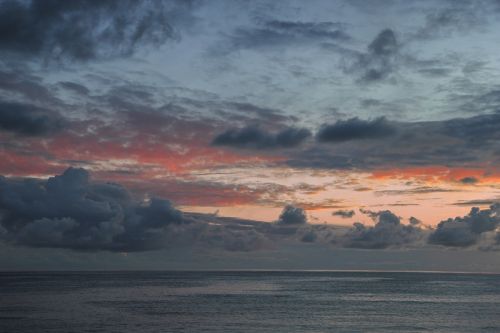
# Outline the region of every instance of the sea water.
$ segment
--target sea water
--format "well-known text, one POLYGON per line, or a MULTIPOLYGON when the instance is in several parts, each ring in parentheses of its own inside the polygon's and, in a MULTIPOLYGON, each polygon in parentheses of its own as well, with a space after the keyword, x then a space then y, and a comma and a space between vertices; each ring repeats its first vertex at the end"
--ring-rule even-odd
POLYGON ((217 272, 196 271, 186 272, 0 272, 0 332, 10 333, 23 332, 260 332, 458 332, 500 332, 500 275, 440 273, 399 273, 394 272, 226 271, 217 272))

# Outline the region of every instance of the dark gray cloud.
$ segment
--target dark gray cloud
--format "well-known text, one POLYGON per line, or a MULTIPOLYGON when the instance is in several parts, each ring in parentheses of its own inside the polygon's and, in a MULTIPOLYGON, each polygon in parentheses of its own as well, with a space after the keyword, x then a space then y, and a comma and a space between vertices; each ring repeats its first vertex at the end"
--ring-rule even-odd
POLYGON ((317 140, 321 142, 342 142, 354 140, 369 139, 378 139, 387 137, 395 134, 396 128, 383 117, 368 121, 362 120, 356 117, 346 120, 342 120, 330 125, 323 125, 317 133, 317 140))
POLYGON ((310 243, 314 243, 318 238, 317 234, 313 231, 309 231, 302 236, 301 239, 302 242, 310 243))
POLYGON ((410 225, 417 226, 417 225, 421 225, 422 223, 422 221, 412 216, 409 219, 409 221, 410 225))
POLYGON ((461 179, 460 178, 460 182, 464 184, 476 184, 479 180, 477 178, 473 177, 465 177, 461 179))
POLYGON ((168 40, 176 37, 176 33, 171 24, 171 16, 183 8, 187 9, 190 5, 190 1, 168 1, 154 0, 141 2, 126 0, 116 0, 94 1, 87 0, 65 1, 50 0, 44 1, 27 1, 10 0, 2 2, 0 9, 0 51, 5 52, 10 52, 31 57, 41 57, 47 60, 51 60, 64 58, 81 61, 97 58, 107 58, 132 54, 139 48, 146 46, 159 46, 168 40))
POLYGON ((66 89, 81 95, 88 95, 90 92, 90 90, 86 87, 83 85, 77 83, 66 81, 62 82, 59 83, 59 84, 66 89))
POLYGON ((306 224, 307 222, 307 218, 303 209, 299 207, 296 207, 292 205, 286 205, 283 210, 278 219, 277 223, 281 225, 299 225, 306 224))
POLYGON ((360 79, 361 82, 368 83, 380 81, 388 78, 390 74, 394 72, 397 66, 400 46, 397 40, 395 32, 391 29, 384 29, 378 34, 368 46, 366 53, 359 54, 358 59, 354 66, 354 70, 363 72, 360 79))
POLYGON ((29 179, 20 180, 0 178, 0 201, 1 223, 7 232, 7 239, 18 244, 43 247, 55 247, 88 250, 137 251, 165 247, 168 226, 185 222, 182 213, 174 208, 169 201, 154 198, 147 202, 134 201, 126 189, 119 185, 108 183, 90 183, 89 174, 83 169, 68 168, 62 175, 52 177, 45 181, 29 179))
POLYGON ((311 22, 289 21, 271 20, 260 23, 258 26, 250 27, 242 27, 237 29, 229 35, 227 41, 215 51, 225 53, 243 49, 251 49, 274 48, 295 45, 300 46, 326 42, 335 43, 349 40, 350 36, 344 32, 343 24, 336 22, 311 22))
POLYGON ((400 247, 407 246, 418 243, 425 235, 422 229, 413 224, 405 225, 401 223, 400 218, 388 210, 376 212, 364 210, 360 210, 364 213, 370 216, 375 222, 375 226, 366 226, 361 223, 357 223, 342 236, 335 241, 339 242, 342 246, 352 248, 375 249, 383 249, 393 247, 400 247))
POLYGON ((429 237, 428 242, 432 244, 442 245, 452 247, 466 247, 474 245, 478 243, 482 234, 494 231, 500 224, 500 204, 497 203, 490 206, 490 208, 482 210, 476 207, 472 208, 468 215, 461 217, 450 218, 439 223, 437 227, 429 237))
POLYGON ((63 119, 56 113, 33 105, 18 103, 4 102, 0 101, 0 130, 7 131, 23 135, 34 136, 46 135, 58 131, 63 127, 64 123, 63 119))
POLYGON ((285 148, 291 148, 299 145, 311 135, 309 130, 301 128, 288 128, 272 134, 266 132, 257 126, 249 126, 241 129, 230 129, 218 135, 213 139, 212 144, 216 146, 226 146, 239 148, 262 149, 285 148))
POLYGON ((355 215, 355 211, 353 210, 338 210, 332 213, 333 216, 339 216, 343 218, 351 218, 355 215))
MULTIPOLYGON (((395 167, 437 165, 492 168, 500 162, 499 148, 500 134, 500 113, 496 113, 466 118, 456 118, 440 121, 396 122, 384 120, 366 121, 357 119, 345 121, 340 121, 332 125, 324 125, 319 131, 316 137, 320 142, 329 141, 342 144, 326 144, 306 146, 301 150, 295 150, 289 156, 288 164, 295 167, 330 169, 346 169, 353 168, 370 169, 390 166, 395 167), (365 140, 355 140, 359 138, 368 138, 365 140), (375 139, 368 140, 370 136, 375 139)), ((414 192, 437 191, 447 190, 443 189, 416 188, 414 192)))

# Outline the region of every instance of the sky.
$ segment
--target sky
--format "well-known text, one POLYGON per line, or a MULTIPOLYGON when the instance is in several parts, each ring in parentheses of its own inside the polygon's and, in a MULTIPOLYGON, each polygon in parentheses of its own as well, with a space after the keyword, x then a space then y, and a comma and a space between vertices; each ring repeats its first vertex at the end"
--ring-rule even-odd
POLYGON ((0 265, 0 269, 360 269, 500 271, 500 48, 497 34, 500 28, 500 2, 494 0, 364 1, 155 0, 55 1, 0 0, 0 265))

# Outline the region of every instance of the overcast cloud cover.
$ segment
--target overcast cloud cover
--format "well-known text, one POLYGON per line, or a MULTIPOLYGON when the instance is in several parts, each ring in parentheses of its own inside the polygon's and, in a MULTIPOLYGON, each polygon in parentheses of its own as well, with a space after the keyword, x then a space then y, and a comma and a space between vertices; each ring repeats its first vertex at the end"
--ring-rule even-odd
MULTIPOLYGON (((47 251, 47 261, 60 255, 79 256, 130 253, 138 258, 145 253, 182 253, 195 268, 202 264, 194 253, 206 252, 235 263, 240 253, 252 254, 248 268, 257 268, 267 253, 308 261, 307 248, 319 257, 322 250, 362 257, 365 250, 375 250, 385 257, 401 251, 467 252, 487 259, 500 248, 500 114, 499 3, 493 0, 434 1, 250 1, 160 0, 134 1, 60 1, 0 0, 0 245, 6 249, 0 260, 14 267, 17 253, 20 267, 28 267, 38 250, 47 251)), ((491 261, 485 259, 480 263, 488 271, 491 261)), ((427 258, 426 268, 440 265, 427 258)))

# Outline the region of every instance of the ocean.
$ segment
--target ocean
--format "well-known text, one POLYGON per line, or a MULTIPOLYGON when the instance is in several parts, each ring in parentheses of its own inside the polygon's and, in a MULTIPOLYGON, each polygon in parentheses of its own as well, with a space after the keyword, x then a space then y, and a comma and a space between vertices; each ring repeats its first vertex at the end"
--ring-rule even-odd
POLYGON ((258 271, 176 272, 166 271, 149 272, 0 272, 0 332, 10 333, 25 332, 272 332, 447 332, 452 333, 469 332, 500 332, 500 275, 439 273, 293 271, 258 271))

